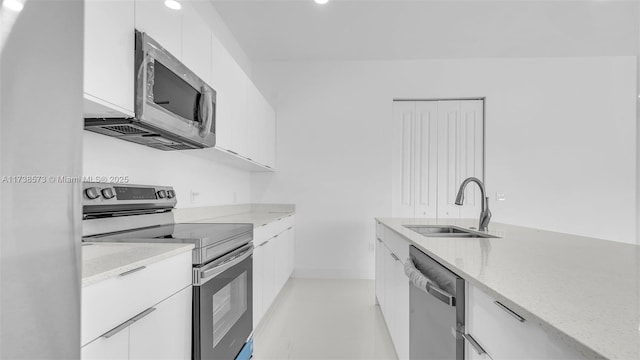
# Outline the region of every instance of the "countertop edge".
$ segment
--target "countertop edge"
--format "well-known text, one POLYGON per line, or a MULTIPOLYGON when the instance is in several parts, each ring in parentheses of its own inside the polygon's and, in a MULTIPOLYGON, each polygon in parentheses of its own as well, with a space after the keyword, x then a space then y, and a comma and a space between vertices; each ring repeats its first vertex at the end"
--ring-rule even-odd
MULTIPOLYGON (((150 265, 182 253, 191 251, 195 248, 193 244, 174 244, 177 245, 183 245, 178 247, 164 251, 164 252, 123 265, 114 268, 97 274, 82 278, 81 287, 85 287, 108 279, 115 276, 142 266, 150 265)), ((113 243, 104 242, 94 243, 88 242, 85 244, 91 244, 102 245, 111 244, 113 243)), ((119 245, 126 246, 122 243, 115 243, 119 245)), ((85 245, 88 246, 95 246, 93 245, 85 245)))

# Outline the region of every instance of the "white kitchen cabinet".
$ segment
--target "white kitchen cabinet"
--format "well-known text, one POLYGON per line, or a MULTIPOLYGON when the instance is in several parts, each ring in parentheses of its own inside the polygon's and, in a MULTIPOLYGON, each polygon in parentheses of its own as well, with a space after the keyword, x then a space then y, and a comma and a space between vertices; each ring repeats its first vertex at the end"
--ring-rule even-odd
POLYGON ((269 309, 275 299, 291 275, 294 267, 295 237, 295 228, 293 224, 294 218, 291 216, 254 229, 254 241, 255 247, 253 257, 253 294, 254 310, 253 317, 254 329, 258 325, 263 316, 269 309))
POLYGON ((191 2, 183 2, 182 13, 183 11, 181 40, 182 46, 182 61, 187 67, 208 84, 212 85, 212 78, 211 74, 212 66, 212 34, 208 24, 204 21, 191 2))
POLYGON ((128 329, 126 329, 108 338, 101 337, 81 348, 81 357, 83 360, 88 359, 128 359, 129 355, 129 333, 128 329))
POLYGON ((135 46, 134 25, 134 0, 86 0, 85 5, 84 38, 84 117, 134 117, 134 50, 135 46))
POLYGON ((87 359, 116 358, 120 359, 137 358, 190 358, 191 338, 191 306, 192 289, 191 285, 192 261, 191 252, 185 252, 166 259, 128 271, 82 288, 81 329, 82 358, 87 359))
POLYGON ((254 247, 253 258, 253 273, 252 294, 253 292, 252 302, 253 328, 255 329, 257 326, 264 313, 263 303, 264 277, 265 259, 263 246, 254 247))
POLYGON ((467 331, 484 350, 487 354, 479 355, 473 346, 467 345, 469 359, 482 359, 488 356, 493 360, 522 359, 546 359, 550 360, 557 359, 588 359, 558 338, 550 335, 540 327, 511 309, 503 307, 490 296, 476 287, 468 284, 467 289, 467 314, 466 325, 467 331))
POLYGON ((385 306, 385 292, 384 285, 385 287, 384 268, 384 264, 386 253, 386 249, 380 238, 377 238, 376 244, 375 275, 375 294, 377 302, 382 310, 385 306))
POLYGON ((214 34, 212 40, 212 85, 217 93, 217 125, 216 148, 234 154, 240 159, 253 163, 265 169, 273 169, 275 165, 275 137, 276 115, 272 107, 217 38, 214 34))
POLYGON ((179 60, 182 60, 182 21, 183 11, 170 9, 164 3, 164 1, 152 0, 135 0, 135 29, 146 33, 179 60))
POLYGON ((191 359, 192 305, 192 287, 189 286, 154 306, 155 310, 130 326, 129 331, 130 342, 129 349, 129 359, 191 359))
POLYGON ((248 131, 249 146, 248 151, 248 157, 258 163, 273 168, 275 165, 275 113, 267 101, 254 84, 249 81, 247 95, 248 121, 249 126, 248 131))
POLYGON ((477 217, 480 211, 480 192, 474 184, 466 188, 464 206, 454 205, 458 188, 465 178, 473 176, 483 179, 484 125, 482 100, 447 101, 395 101, 393 105, 394 128, 393 141, 392 214, 398 217, 444 218, 477 217))
POLYGON ((377 234, 378 238, 376 252, 376 295, 397 354, 400 359, 409 359, 409 354, 409 283, 404 271, 404 262, 409 254, 409 243, 389 229, 382 229, 378 226, 377 234))
POLYGON ((247 102, 247 89, 249 80, 244 72, 230 54, 214 35, 212 39, 213 54, 212 58, 213 62, 212 69, 214 87, 217 93, 217 115, 216 119, 217 131, 216 147, 241 155, 246 156, 248 151, 247 102))

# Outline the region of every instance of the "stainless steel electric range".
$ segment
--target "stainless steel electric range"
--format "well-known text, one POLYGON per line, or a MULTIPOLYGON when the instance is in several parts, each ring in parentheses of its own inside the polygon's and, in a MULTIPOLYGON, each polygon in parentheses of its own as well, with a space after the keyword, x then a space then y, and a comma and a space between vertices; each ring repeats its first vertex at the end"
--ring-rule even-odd
POLYGON ((215 360, 242 359, 250 357, 252 343, 250 338, 252 331, 252 282, 253 224, 221 224, 175 223, 172 211, 177 202, 176 195, 172 187, 101 183, 83 183, 83 241, 154 243, 194 243, 193 258, 193 313, 192 358, 196 360, 210 359, 215 360))

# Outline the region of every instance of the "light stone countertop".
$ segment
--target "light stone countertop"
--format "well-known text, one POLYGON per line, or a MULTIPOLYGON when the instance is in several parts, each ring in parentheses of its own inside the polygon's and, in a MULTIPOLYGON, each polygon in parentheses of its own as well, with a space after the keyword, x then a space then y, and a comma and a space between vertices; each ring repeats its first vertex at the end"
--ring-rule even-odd
POLYGON ((402 225, 455 225, 466 228, 477 227, 477 219, 447 219, 377 218, 380 222, 404 237, 420 249, 473 285, 481 289, 523 316, 529 321, 540 326, 552 336, 556 336, 589 358, 619 359, 630 360, 640 358, 640 246, 490 222, 489 233, 501 238, 449 238, 425 237, 407 229, 402 225))
POLYGON ((179 209, 174 210, 175 219, 177 223, 250 223, 257 227, 265 225, 269 223, 295 214, 295 205, 291 204, 246 204, 242 205, 215 206, 207 207, 179 209))
POLYGON ((82 287, 101 281, 139 267, 148 265, 184 252, 190 251, 194 248, 193 244, 142 243, 120 243, 98 242, 83 242, 82 249, 82 287))
POLYGON ((254 225, 254 228, 265 225, 271 222, 290 216, 294 214, 293 212, 247 212, 249 213, 244 213, 212 218, 193 221, 195 223, 250 223, 254 225))

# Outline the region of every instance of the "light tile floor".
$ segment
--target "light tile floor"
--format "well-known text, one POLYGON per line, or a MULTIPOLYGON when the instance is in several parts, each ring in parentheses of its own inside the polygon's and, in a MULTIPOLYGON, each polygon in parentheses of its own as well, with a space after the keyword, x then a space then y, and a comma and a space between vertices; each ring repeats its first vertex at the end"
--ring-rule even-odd
POLYGON ((287 283, 254 333, 254 360, 313 359, 340 359, 348 360, 362 359, 397 359, 391 341, 379 308, 374 303, 374 280, 348 280, 302 279, 292 278, 287 283))

